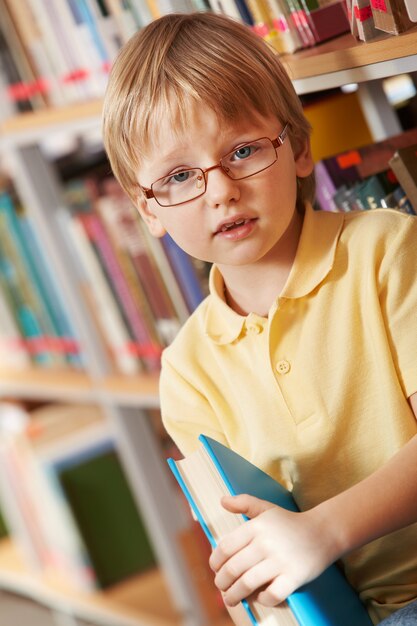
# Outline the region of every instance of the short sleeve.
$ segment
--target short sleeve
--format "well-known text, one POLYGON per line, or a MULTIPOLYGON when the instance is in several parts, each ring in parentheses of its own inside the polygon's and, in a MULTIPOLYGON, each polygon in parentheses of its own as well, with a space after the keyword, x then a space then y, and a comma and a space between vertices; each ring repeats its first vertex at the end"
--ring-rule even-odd
POLYGON ((184 373, 180 373, 179 368, 174 366, 164 352, 162 360, 162 367, 160 381, 160 396, 162 420, 166 430, 184 456, 196 449, 199 435, 203 434, 211 437, 224 444, 228 445, 217 418, 202 390, 198 390, 193 383, 189 381, 184 373))
POLYGON ((401 221, 399 231, 385 256, 380 269, 380 299, 395 366, 407 398, 417 391, 417 217, 410 216, 401 221))

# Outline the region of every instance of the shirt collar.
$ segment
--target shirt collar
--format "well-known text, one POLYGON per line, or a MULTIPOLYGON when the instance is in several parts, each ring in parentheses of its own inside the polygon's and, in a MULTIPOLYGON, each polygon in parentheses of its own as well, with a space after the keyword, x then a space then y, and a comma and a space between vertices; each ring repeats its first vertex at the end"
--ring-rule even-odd
MULTIPOLYGON (((344 213, 332 213, 314 210, 311 205, 307 204, 300 238, 295 259, 289 276, 279 298, 295 299, 305 296, 317 287, 329 273, 333 265, 337 245, 344 220, 344 213)), ((221 345, 234 342, 241 335, 245 327, 257 315, 252 313, 247 316, 242 316, 233 311, 226 303, 224 295, 224 280, 216 265, 211 268, 209 284, 210 294, 206 311, 205 324, 206 334, 216 343, 221 345)))

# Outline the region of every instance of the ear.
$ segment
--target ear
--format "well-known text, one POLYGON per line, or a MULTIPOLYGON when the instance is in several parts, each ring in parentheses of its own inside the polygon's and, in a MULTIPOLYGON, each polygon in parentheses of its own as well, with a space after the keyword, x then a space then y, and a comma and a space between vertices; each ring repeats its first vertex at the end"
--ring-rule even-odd
POLYGON ((136 201, 136 207, 138 211, 142 218, 145 222, 151 235, 157 238, 161 238, 166 234, 166 230, 161 223, 158 217, 152 211, 147 201, 143 196, 139 196, 136 201))
POLYGON ((299 153, 295 158, 296 169, 296 173, 297 177, 302 178, 309 176, 312 172, 314 168, 314 163, 311 151, 310 139, 308 139, 302 147, 299 153))

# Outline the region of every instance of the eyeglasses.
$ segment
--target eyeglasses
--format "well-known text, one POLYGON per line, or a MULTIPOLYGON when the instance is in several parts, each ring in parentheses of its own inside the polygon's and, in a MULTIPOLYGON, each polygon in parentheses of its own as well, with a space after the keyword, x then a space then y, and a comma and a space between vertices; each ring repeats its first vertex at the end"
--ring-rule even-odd
POLYGON ((241 145, 221 158, 218 164, 205 169, 197 168, 179 170, 170 175, 159 178, 148 188, 141 187, 147 199, 154 198, 159 205, 164 207, 175 206, 191 201, 203 195, 207 188, 207 173, 215 169, 221 168, 228 177, 234 180, 241 180, 255 175, 272 166, 277 160, 277 149, 284 144, 288 131, 288 123, 275 140, 266 137, 260 138, 241 145))

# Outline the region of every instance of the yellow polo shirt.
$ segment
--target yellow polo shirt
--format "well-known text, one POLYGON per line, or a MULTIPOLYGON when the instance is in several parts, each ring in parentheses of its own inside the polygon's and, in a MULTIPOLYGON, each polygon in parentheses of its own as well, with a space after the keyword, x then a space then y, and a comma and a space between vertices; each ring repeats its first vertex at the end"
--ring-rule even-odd
MULTIPOLYGON (((162 412, 165 427, 184 454, 194 449, 200 432, 209 435, 229 446, 292 489, 300 509, 307 509, 351 486, 381 466, 417 432, 417 422, 406 399, 417 390, 417 218, 389 210, 343 213, 316 212, 307 207, 296 257, 286 284, 265 318, 253 313, 241 317, 224 302, 222 276, 215 266, 210 275, 210 294, 181 329, 173 344, 164 351, 160 388, 162 412)), ((368 544, 344 559, 346 574, 367 604, 374 624, 417 596, 417 524, 368 544)))

